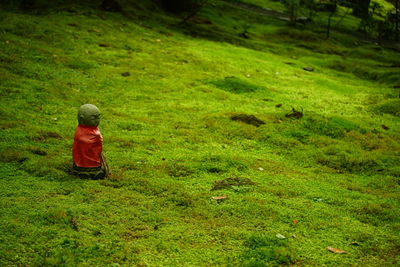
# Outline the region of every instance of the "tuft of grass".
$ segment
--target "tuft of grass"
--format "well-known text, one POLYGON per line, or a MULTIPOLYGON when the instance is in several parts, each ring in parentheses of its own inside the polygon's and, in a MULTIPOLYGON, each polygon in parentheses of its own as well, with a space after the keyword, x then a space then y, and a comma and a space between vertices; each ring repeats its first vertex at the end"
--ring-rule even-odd
POLYGON ((340 172, 373 172, 382 167, 381 161, 377 158, 375 154, 358 149, 355 149, 350 146, 346 147, 342 147, 344 145, 337 144, 331 145, 321 150, 316 156, 316 162, 322 165, 327 166, 336 170, 340 172))
POLYGON ((295 251, 292 246, 290 246, 288 239, 280 239, 263 234, 254 234, 246 240, 244 244, 247 248, 241 256, 241 266, 266 266, 266 262, 270 266, 282 266, 287 265, 294 264, 296 260, 296 256, 295 251))
POLYGON ((325 118, 321 116, 317 115, 312 115, 307 118, 303 125, 306 129, 315 134, 327 136, 333 138, 343 138, 347 132, 354 131, 354 132, 365 133, 366 131, 357 125, 355 123, 340 117, 325 118))
POLYGON ((231 77, 225 77, 224 79, 212 81, 209 83, 220 89, 230 92, 238 94, 245 93, 249 93, 254 92, 258 90, 267 90, 266 88, 262 86, 258 86, 247 81, 233 76, 229 76, 231 77))

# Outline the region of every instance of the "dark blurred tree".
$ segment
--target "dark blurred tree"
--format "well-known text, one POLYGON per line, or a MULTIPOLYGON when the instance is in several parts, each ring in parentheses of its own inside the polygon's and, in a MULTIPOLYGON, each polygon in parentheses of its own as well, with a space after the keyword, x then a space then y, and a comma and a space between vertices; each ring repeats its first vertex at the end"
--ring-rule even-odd
MULTIPOLYGON (((373 2, 370 7, 368 16, 361 19, 358 30, 361 32, 366 33, 373 35, 376 31, 377 33, 380 26, 378 22, 379 20, 374 17, 378 14, 379 14, 383 7, 378 3, 374 2, 373 2)), ((379 38, 379 33, 378 36, 379 38)))
POLYGON ((390 19, 395 23, 395 37, 396 41, 399 41, 399 29, 400 11, 400 0, 386 0, 389 2, 393 4, 395 8, 394 15, 395 16, 390 15, 389 18, 390 19))
POLYGON ((161 0, 162 7, 166 10, 170 12, 178 14, 186 12, 191 12, 196 10, 200 7, 204 5, 207 0, 161 0))
POLYGON ((297 13, 300 7, 300 0, 283 0, 283 3, 287 9, 287 10, 289 14, 289 21, 290 25, 296 26, 297 14, 297 13))
POLYGON ((117 12, 121 12, 122 10, 122 8, 119 2, 115 0, 102 0, 100 6, 100 8, 106 11, 117 12))
POLYGON ((300 0, 300 5, 305 8, 308 12, 308 17, 311 22, 313 18, 317 11, 317 4, 316 0, 300 0))
POLYGON ((325 2, 325 9, 329 12, 327 28, 326 36, 327 40, 330 36, 331 26, 331 21, 332 17, 335 13, 337 9, 338 0, 330 0, 325 2))
POLYGON ((350 0, 351 6, 353 9, 353 15, 363 19, 367 19, 369 15, 369 8, 371 1, 372 0, 350 0))
POLYGON ((201 9, 211 2, 211 0, 158 0, 158 1, 161 5, 163 9, 175 14, 183 14, 185 15, 181 22, 179 24, 181 25, 186 23, 189 19, 193 17, 199 13, 201 9))
MULTIPOLYGON (((92 8, 97 8, 101 6, 103 0, 54 0, 50 1, 46 0, 0 0, 0 6, 2 7, 14 9, 21 9, 25 11, 40 12, 45 12, 51 10, 55 10, 73 6, 86 6, 92 8)), ((113 1, 118 2, 118 0, 113 1)), ((106 5, 104 6, 110 6, 106 5)))
POLYGON ((17 0, 15 1, 4 1, 10 3, 16 7, 18 7, 24 10, 41 10, 54 8, 67 3, 69 1, 63 0, 48 1, 42 0, 17 0))

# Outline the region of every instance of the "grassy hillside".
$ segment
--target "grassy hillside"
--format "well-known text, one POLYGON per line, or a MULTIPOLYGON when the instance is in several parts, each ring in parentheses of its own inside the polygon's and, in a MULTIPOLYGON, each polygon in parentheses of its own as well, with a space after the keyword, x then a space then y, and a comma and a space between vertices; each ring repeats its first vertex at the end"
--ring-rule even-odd
POLYGON ((330 40, 309 28, 299 29, 287 28, 281 20, 241 9, 222 1, 209 7, 183 27, 176 26, 180 19, 156 10, 151 13, 140 5, 131 8, 129 19, 121 14, 81 8, 37 14, 0 10, 0 163, 0 266, 227 266, 272 266, 281 264, 304 266, 338 265, 391 266, 399 262, 400 103, 398 87, 400 83, 400 58, 398 53, 336 32, 330 40), (71 150, 78 106, 85 103, 96 104, 102 112, 101 130, 104 138, 104 149, 112 171, 112 176, 102 181, 83 180, 70 175, 71 150), (326 250, 329 246, 346 251, 348 254, 335 254, 326 250), (249 24, 248 39, 239 36, 249 24), (222 201, 211 198, 227 196, 222 201))

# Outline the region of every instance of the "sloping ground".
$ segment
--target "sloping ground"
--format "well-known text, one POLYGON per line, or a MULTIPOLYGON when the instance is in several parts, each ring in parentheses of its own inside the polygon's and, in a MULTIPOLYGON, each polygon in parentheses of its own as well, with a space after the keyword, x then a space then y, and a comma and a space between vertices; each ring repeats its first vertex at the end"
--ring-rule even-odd
POLYGON ((270 8, 265 7, 261 7, 257 5, 251 3, 247 3, 238 1, 225 1, 228 3, 234 5, 238 7, 246 10, 251 11, 258 13, 260 13, 264 15, 278 17, 284 17, 288 19, 289 19, 289 16, 283 12, 274 10, 270 8))
POLYGON ((218 4, 210 8, 183 30, 164 26, 174 24, 179 20, 160 13, 158 18, 145 17, 135 23, 118 14, 81 9, 70 12, 55 12, 39 16, 1 11, 0 38, 0 90, 1 96, 0 179, 0 265, 156 266, 263 265, 395 265, 399 260, 399 175, 400 136, 398 94, 398 54, 350 39, 325 41, 310 32, 284 28, 282 22, 245 13, 239 9, 218 4), (85 103, 95 103, 103 113, 101 128, 104 138, 104 148, 113 172, 108 179, 101 181, 81 180, 68 174, 77 107, 85 103), (248 39, 239 38, 242 20, 252 23, 248 39), (347 254, 335 254, 326 250, 328 246, 344 250, 347 254))

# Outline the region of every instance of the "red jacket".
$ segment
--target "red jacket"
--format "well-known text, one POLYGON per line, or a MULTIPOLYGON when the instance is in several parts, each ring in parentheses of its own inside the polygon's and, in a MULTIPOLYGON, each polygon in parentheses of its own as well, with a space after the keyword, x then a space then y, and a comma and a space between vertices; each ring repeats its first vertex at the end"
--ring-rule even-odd
POLYGON ((73 154, 73 160, 76 166, 81 167, 97 167, 101 166, 102 141, 103 141, 99 128, 95 126, 78 125, 75 132, 74 138, 74 142, 72 150, 73 154))

